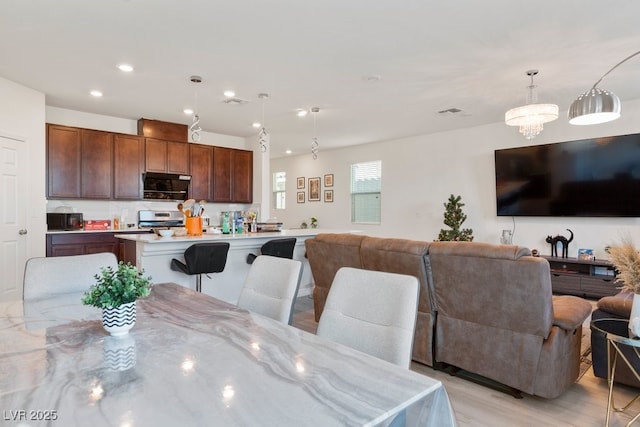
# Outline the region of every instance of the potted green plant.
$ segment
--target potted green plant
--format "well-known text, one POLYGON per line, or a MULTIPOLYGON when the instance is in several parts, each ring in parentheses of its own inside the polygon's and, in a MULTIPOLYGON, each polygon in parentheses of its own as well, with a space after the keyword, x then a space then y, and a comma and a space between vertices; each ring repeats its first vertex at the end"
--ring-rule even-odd
POLYGON ((119 262, 117 271, 111 267, 101 268, 100 273, 95 275, 96 283, 89 288, 82 298, 82 304, 102 308, 102 320, 104 328, 113 336, 125 335, 134 326, 136 319, 136 299, 148 296, 151 289, 151 277, 144 277, 143 271, 139 271, 136 267, 128 263, 119 262))
POLYGON ((310 218, 311 222, 311 227, 312 229, 316 229, 318 226, 318 222, 317 218, 313 217, 310 218))

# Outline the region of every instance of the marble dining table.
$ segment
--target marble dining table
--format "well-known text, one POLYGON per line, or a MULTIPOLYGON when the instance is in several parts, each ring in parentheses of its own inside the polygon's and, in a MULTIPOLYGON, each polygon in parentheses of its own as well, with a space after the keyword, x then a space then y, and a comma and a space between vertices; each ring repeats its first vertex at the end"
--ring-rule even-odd
POLYGON ((0 426, 115 426, 120 427, 163 426, 372 426, 380 425, 456 426, 454 411, 441 381, 397 366, 293 327, 242 309, 212 297, 175 284, 155 284, 150 296, 137 301, 137 323, 124 338, 110 337, 101 325, 99 309, 81 305, 80 294, 51 295, 33 300, 0 303, 0 426))

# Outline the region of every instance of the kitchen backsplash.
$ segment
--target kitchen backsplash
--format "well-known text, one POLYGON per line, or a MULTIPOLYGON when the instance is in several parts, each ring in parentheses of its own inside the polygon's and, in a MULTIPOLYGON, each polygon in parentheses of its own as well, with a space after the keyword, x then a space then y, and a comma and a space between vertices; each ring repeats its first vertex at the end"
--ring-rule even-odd
MULTIPOLYGON (((57 208, 63 207, 68 211, 83 213, 83 220, 101 220, 119 218, 125 224, 133 224, 137 225, 137 216, 139 210, 177 210, 177 202, 141 201, 107 201, 85 200, 56 200, 47 200, 47 212, 55 212, 57 208)), ((246 210, 250 209, 260 213, 259 205, 232 204, 210 203, 205 205, 205 209, 204 214, 211 218, 211 225, 219 225, 220 213, 224 211, 246 210)))

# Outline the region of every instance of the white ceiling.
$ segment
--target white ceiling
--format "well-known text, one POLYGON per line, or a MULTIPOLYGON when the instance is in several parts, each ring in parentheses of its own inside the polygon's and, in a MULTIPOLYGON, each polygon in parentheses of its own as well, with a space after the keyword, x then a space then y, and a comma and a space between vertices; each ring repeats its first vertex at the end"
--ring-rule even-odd
MULTIPOLYGON (((558 104, 563 116, 574 98, 588 89, 611 67, 640 48, 640 3, 636 0, 541 0, 533 3, 510 0, 460 1, 392 0, 179 0, 0 0, 0 76, 47 94, 46 105, 136 120, 144 118, 187 124, 192 120, 181 111, 194 103, 197 91, 201 127, 206 131, 244 137, 258 134, 251 124, 261 120, 263 105, 257 94, 267 92, 270 97, 264 104, 266 126, 271 136, 271 157, 281 156, 287 148, 300 155, 308 151, 314 131, 313 118, 299 119, 294 113, 299 108, 320 107, 316 117, 316 132, 322 149, 455 129, 503 121, 505 110, 526 103, 527 69, 538 69, 538 102, 558 104), (248 104, 236 106, 221 103, 225 89, 232 89, 248 104), (123 61, 134 65, 134 73, 124 74, 115 67, 123 61), (91 89, 100 89, 105 95, 98 99, 88 96, 91 89), (197 85, 189 82, 190 75, 200 75, 204 81, 197 85), (462 109, 461 113, 437 113, 450 108, 462 109), (380 76, 380 81, 368 81, 367 76, 380 76)), ((623 102, 640 97, 640 55, 615 70, 598 86, 616 92, 623 102)))

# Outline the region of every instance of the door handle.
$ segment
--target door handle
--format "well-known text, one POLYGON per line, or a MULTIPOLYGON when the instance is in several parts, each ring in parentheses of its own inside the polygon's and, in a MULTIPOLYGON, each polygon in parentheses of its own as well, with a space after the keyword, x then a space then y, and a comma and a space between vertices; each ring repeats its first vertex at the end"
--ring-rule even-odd
POLYGON ((25 229, 22 229, 18 231, 18 234, 21 235, 25 235, 29 232, 25 229))

